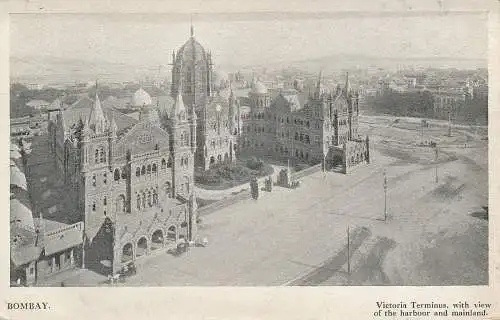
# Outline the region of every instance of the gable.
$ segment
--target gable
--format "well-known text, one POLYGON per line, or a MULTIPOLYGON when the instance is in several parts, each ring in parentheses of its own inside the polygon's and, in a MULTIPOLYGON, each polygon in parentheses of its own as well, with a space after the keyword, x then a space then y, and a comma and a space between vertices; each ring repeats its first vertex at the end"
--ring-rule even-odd
POLYGON ((136 154, 140 154, 158 149, 158 150, 163 151, 170 149, 170 138, 168 133, 159 127, 151 126, 149 122, 144 121, 136 124, 120 138, 116 145, 115 152, 115 156, 125 155, 126 151, 130 150, 132 155, 136 154))

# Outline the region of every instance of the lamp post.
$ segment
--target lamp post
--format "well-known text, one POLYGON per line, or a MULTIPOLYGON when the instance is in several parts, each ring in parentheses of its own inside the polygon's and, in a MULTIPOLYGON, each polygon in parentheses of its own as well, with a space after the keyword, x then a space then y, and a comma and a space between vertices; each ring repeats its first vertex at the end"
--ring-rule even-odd
POLYGON ((386 172, 384 169, 384 174, 383 172, 384 178, 383 186, 384 190, 384 221, 387 221, 387 179, 386 172))
POLYGON ((435 182, 438 183, 438 157, 439 155, 438 146, 436 143, 435 148, 435 182))
POLYGON ((350 274, 350 229, 348 225, 347 230, 347 272, 349 276, 350 274))

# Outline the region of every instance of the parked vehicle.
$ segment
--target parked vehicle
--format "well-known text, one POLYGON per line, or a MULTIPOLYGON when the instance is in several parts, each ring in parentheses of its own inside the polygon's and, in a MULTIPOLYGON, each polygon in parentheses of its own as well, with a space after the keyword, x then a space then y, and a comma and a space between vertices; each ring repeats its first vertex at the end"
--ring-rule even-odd
POLYGON ((166 252, 174 256, 178 256, 187 251, 189 247, 189 244, 186 242, 179 242, 176 247, 172 249, 170 249, 166 252))
POLYGON ((137 272, 137 270, 135 264, 132 262, 128 264, 124 266, 123 266, 119 273, 120 276, 123 277, 127 277, 135 275, 137 272))

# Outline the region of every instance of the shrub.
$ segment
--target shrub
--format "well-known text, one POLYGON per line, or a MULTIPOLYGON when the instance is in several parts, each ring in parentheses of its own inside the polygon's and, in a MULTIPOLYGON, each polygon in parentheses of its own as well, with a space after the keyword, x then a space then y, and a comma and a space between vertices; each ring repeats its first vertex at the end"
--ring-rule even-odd
POLYGON ((264 162, 260 159, 258 159, 254 157, 250 158, 252 159, 247 160, 246 166, 250 169, 253 170, 259 170, 263 168, 264 162))

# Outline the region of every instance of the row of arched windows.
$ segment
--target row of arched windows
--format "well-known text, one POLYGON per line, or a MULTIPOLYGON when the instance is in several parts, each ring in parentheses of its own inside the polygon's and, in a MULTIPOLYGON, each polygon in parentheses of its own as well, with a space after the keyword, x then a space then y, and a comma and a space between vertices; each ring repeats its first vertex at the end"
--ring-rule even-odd
POLYGON ((158 170, 157 167, 156 163, 152 163, 154 164, 143 165, 141 169, 141 167, 137 167, 136 170, 136 177, 142 176, 148 174, 146 175, 156 174, 158 170))
POLYGON ((126 170, 124 169, 123 168, 120 174, 120 169, 116 168, 114 172, 114 181, 119 181, 121 177, 121 179, 126 179, 126 170))
POLYGON ((309 135, 301 133, 300 134, 296 132, 295 135, 295 140, 303 142, 307 144, 310 144, 310 140, 309 135))

